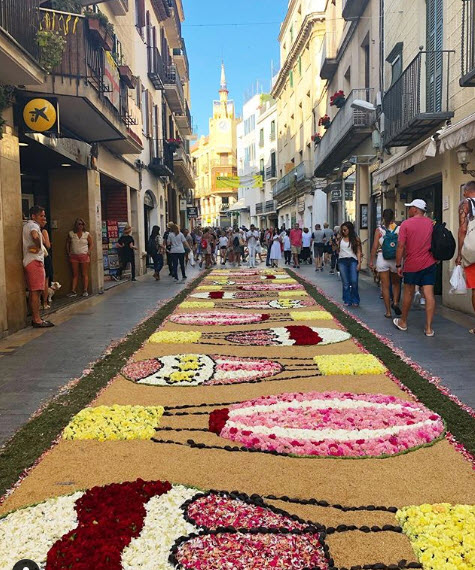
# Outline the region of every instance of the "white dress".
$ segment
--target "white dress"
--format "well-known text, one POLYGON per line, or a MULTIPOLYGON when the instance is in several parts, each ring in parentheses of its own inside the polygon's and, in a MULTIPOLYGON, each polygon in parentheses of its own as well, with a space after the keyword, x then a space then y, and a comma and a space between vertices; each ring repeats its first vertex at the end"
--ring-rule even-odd
POLYGON ((271 260, 279 260, 282 258, 281 249, 280 239, 278 235, 274 236, 273 241, 271 248, 270 257, 271 260))

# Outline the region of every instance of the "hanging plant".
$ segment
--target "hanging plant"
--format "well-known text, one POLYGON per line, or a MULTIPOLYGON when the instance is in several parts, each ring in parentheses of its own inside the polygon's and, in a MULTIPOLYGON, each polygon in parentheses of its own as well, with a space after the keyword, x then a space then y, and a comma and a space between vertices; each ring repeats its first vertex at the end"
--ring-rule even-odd
POLYGON ((330 106, 336 106, 337 108, 341 108, 344 104, 346 100, 345 95, 343 90, 340 90, 336 92, 330 98, 330 106))
POLYGON ((331 121, 330 117, 326 114, 324 116, 319 119, 318 126, 322 126, 326 129, 328 129, 331 123, 331 121))
POLYGON ((3 137, 3 127, 7 121, 2 117, 2 112, 6 109, 13 104, 14 100, 15 93, 15 89, 13 86, 5 85, 0 85, 0 141, 3 137))
POLYGON ((316 147, 319 143, 320 143, 322 139, 322 135, 319 134, 321 133, 314 133, 316 134, 312 135, 311 139, 314 143, 316 147))
POLYGON ((55 10, 67 12, 76 14, 80 14, 82 9, 82 5, 80 0, 52 0, 51 5, 52 9, 55 10))
POLYGON ((37 31, 37 39, 40 50, 40 65, 49 73, 50 73, 61 64, 66 45, 66 41, 62 35, 58 32, 52 31, 37 31))
POLYGON ((96 42, 104 49, 108 51, 112 51, 114 43, 113 39, 114 37, 114 26, 109 21, 106 15, 101 12, 94 12, 90 10, 84 11, 84 13, 88 21, 89 32, 96 42))

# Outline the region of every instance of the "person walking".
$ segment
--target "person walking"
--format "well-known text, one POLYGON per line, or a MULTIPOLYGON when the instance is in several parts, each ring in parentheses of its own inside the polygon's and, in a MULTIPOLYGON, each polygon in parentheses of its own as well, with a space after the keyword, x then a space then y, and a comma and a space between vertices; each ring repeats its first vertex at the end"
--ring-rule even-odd
POLYGON ((246 234, 246 239, 248 247, 249 257, 249 267, 256 268, 256 253, 257 245, 259 241, 260 237, 260 233, 252 223, 250 229, 246 234))
POLYGON ((290 230, 285 230, 284 233, 283 237, 284 257, 285 265, 289 265, 291 264, 292 256, 291 249, 290 234, 290 230))
POLYGON ((225 233, 226 232, 222 231, 219 236, 218 242, 219 246, 220 257, 221 261, 221 265, 225 265, 227 260, 227 253, 229 242, 228 238, 225 233))
POLYGON ((312 240, 314 253, 315 267, 315 271, 323 271, 323 267, 324 243, 324 230, 322 230, 320 224, 316 224, 314 232, 312 232, 312 240))
POLYGON ((338 268, 339 248, 340 230, 340 226, 334 226, 332 237, 330 238, 330 242, 329 246, 331 250, 331 266, 329 274, 334 276, 335 271, 339 274, 338 268))
POLYGON ((300 268, 300 263, 299 258, 301 253, 302 245, 302 231, 300 228, 298 223, 294 223, 294 228, 290 232, 291 251, 293 258, 293 268, 300 268))
MULTIPOLYGON (((465 184, 464 189, 464 197, 459 206, 458 255, 457 253, 456 264, 464 266, 465 276, 467 288, 472 290, 472 305, 475 312, 475 179, 465 184)), ((469 332, 475 335, 475 328, 471 328, 469 332)))
POLYGON ((373 245, 371 250, 369 267, 376 270, 379 274, 381 282, 381 289, 386 310, 385 317, 392 318, 391 308, 398 317, 402 313, 399 306, 401 283, 396 266, 396 256, 399 228, 395 222, 393 209, 384 209, 382 216, 382 222, 380 227, 375 230, 373 245), (391 298, 391 289, 392 291, 392 301, 391 298))
POLYGON ((334 232, 329 227, 328 222, 325 222, 323 231, 324 233, 324 254, 322 264, 324 265, 331 261, 332 249, 331 242, 334 232))
POLYGON ((241 266, 241 247, 244 243, 242 239, 242 235, 238 227, 234 227, 231 239, 234 263, 239 267, 241 266))
POLYGON ((93 242, 92 237, 86 229, 85 221, 81 218, 77 218, 74 223, 73 230, 69 232, 67 239, 66 246, 67 253, 73 274, 71 291, 67 297, 77 297, 77 288, 79 277, 79 268, 81 269, 81 273, 83 285, 82 297, 88 297, 90 254, 93 242))
MULTIPOLYGON (((183 234, 187 243, 187 247, 185 247, 185 257, 184 261, 186 267, 187 266, 190 260, 190 254, 193 254, 194 246, 193 236, 191 234, 189 230, 185 228, 182 231, 183 234)), ((193 262, 194 264, 194 260, 193 258, 193 262)))
POLYGON ((355 231, 354 224, 348 221, 343 223, 340 228, 341 236, 339 243, 339 267, 342 281, 343 293, 343 301, 346 306, 358 307, 360 303, 360 298, 358 288, 358 277, 361 266, 362 251, 361 242, 355 231))
POLYGON ((301 256, 302 262, 307 262, 307 264, 312 264, 311 246, 312 236, 312 232, 305 226, 302 233, 302 251, 301 256))
POLYGON ((120 259, 121 261, 119 275, 121 277, 123 272, 127 267, 130 262, 131 268, 131 281, 136 281, 135 251, 137 250, 132 233, 132 227, 128 223, 124 229, 123 234, 119 239, 116 245, 119 250, 120 259))
POLYGON ((272 244, 270 248, 270 255, 271 267, 278 268, 279 262, 282 258, 281 239, 279 234, 275 228, 274 233, 272 240, 272 244))
POLYGON ((436 279, 436 272, 437 262, 431 252, 431 245, 434 222, 426 216, 427 206, 425 200, 416 199, 404 206, 409 207, 408 214, 409 218, 401 224, 399 232, 396 259, 396 266, 399 276, 403 277, 404 285, 402 316, 393 320, 394 326, 401 331, 407 331, 408 316, 412 304, 416 286, 421 287, 426 301, 425 305, 426 319, 424 334, 429 337, 435 336, 432 326, 435 309, 434 287, 436 279))
POLYGON ((44 256, 45 282, 43 296, 43 304, 42 306, 43 310, 51 309, 48 303, 49 288, 54 279, 53 272, 52 253, 50 236, 45 226, 41 230, 43 242, 44 250, 44 256))
POLYGON ((152 258, 154 266, 154 276, 155 280, 160 280, 160 272, 162 269, 164 264, 163 251, 163 240, 160 234, 160 226, 154 225, 148 243, 147 252, 152 258))
POLYGON ((35 328, 47 328, 55 326, 52 322, 42 320, 40 316, 40 298, 45 286, 44 251, 42 233, 42 229, 46 224, 46 218, 45 209, 40 206, 33 206, 30 210, 30 220, 24 223, 22 233, 23 264, 26 282, 29 293, 29 303, 32 316, 32 326, 35 328))
POLYGON ((185 250, 189 248, 185 237, 176 224, 172 224, 170 227, 170 232, 168 238, 168 244, 170 247, 170 252, 172 263, 172 275, 176 282, 178 282, 178 263, 180 266, 182 277, 182 282, 185 282, 187 278, 185 268, 185 250))

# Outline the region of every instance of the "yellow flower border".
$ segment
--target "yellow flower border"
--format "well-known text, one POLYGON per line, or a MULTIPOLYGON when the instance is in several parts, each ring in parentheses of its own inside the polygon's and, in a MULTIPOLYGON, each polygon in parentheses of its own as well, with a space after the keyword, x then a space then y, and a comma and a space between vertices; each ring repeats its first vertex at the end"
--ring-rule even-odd
POLYGON ((387 369, 373 354, 343 354, 341 355, 322 355, 314 357, 314 361, 322 374, 327 376, 336 375, 375 375, 387 373, 387 369))
POLYGON ((293 321, 300 321, 323 320, 333 320, 333 316, 328 311, 320 310, 310 311, 293 312, 295 311, 290 312, 290 316, 293 321))
POLYGON ((197 301, 185 301, 179 305, 180 310, 181 309, 200 308, 213 308, 215 307, 215 303, 211 301, 201 301, 203 302, 197 301))
POLYGON ((147 342, 154 344, 181 344, 196 343, 201 339, 202 333, 198 331, 158 331, 150 336, 147 342))

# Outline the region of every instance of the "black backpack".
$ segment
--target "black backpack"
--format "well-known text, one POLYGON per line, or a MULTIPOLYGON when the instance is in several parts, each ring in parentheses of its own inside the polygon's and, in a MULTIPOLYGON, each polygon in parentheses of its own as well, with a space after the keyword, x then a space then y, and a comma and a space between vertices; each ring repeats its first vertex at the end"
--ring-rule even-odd
POLYGON ((238 246, 239 248, 240 242, 239 237, 237 236, 235 236, 233 240, 233 247, 237 248, 238 246))
POLYGON ((445 261, 453 259, 456 249, 456 242, 451 231, 446 228, 446 222, 442 223, 436 223, 433 229, 431 244, 431 248, 430 250, 435 259, 439 261, 445 261))
POLYGON ((156 252, 157 254, 157 247, 155 239, 155 238, 150 237, 152 238, 149 238, 147 246, 147 251, 148 255, 153 256, 156 252))

